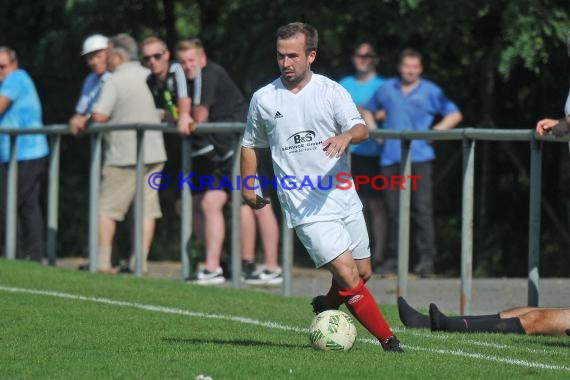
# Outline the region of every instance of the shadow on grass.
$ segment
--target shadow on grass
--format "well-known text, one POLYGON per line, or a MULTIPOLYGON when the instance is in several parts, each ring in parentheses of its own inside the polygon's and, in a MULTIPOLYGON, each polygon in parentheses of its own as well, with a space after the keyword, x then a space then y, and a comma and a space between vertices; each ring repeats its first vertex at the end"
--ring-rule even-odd
POLYGON ((181 344, 219 344, 239 346, 263 346, 270 347, 293 348, 310 348, 309 342, 305 345, 300 344, 278 343, 265 341, 261 341, 245 339, 230 339, 226 340, 218 339, 210 339, 188 338, 162 337, 161 336, 161 340, 168 343, 181 344))

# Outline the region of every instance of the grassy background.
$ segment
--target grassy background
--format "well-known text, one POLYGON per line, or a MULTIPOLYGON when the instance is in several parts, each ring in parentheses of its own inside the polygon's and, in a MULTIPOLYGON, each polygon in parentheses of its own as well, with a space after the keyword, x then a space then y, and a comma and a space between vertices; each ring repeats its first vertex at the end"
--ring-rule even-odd
POLYGON ((383 311, 407 350, 404 355, 385 353, 378 346, 371 343, 370 335, 358 325, 359 339, 350 353, 317 352, 310 347, 307 334, 302 330, 307 328, 313 318, 308 298, 298 297, 287 298, 254 290, 191 286, 178 281, 93 274, 0 259, 0 378, 182 378, 195 379, 200 373, 216 379, 270 379, 419 378, 459 377, 464 378, 568 378, 570 374, 570 340, 566 338, 532 337, 512 335, 431 333, 427 330, 405 330, 399 321, 395 307, 383 306, 383 311), (6 291, 9 287, 61 292, 90 298, 85 299, 56 297, 52 295, 6 291), (278 324, 274 327, 245 323, 228 317, 241 317, 278 324), (140 309, 142 304, 173 308, 173 313, 140 309), (132 303, 123 305, 96 302, 95 298, 132 303), (184 316, 184 311, 203 314, 184 316))

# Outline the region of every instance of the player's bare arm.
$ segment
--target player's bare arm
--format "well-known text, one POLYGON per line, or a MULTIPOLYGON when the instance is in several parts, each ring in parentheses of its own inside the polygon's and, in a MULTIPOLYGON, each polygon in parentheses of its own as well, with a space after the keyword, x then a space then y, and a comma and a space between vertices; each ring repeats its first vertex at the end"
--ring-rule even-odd
POLYGON ((179 120, 177 122, 177 128, 180 133, 186 135, 190 135, 192 131, 193 120, 190 113, 191 111, 191 99, 188 97, 184 98, 179 98, 177 102, 179 116, 179 120))
POLYGON ((357 124, 348 131, 336 136, 331 137, 323 142, 324 150, 327 156, 331 157, 340 157, 346 150, 351 143, 357 143, 361 142, 365 140, 369 137, 369 132, 367 126, 363 124, 357 124))
POLYGON ((379 128, 378 127, 376 123, 375 116, 369 111, 363 108, 364 107, 357 106, 357 108, 365 122, 367 126, 370 130, 375 129, 379 128))
POLYGON ((254 209, 259 209, 263 207, 270 202, 256 194, 254 189, 255 183, 255 177, 257 173, 257 157, 255 149, 251 148, 243 147, 241 149, 241 177, 244 181, 242 188, 242 196, 246 204, 247 204, 254 209))
POLYGON ((107 122, 110 118, 110 117, 111 116, 100 113, 94 112, 92 115, 91 119, 96 123, 103 123, 107 122))
POLYGON ((463 119, 462 113, 460 111, 456 111, 443 117, 441 121, 435 125, 434 125, 432 129, 435 130, 446 130, 451 129, 458 125, 463 119))
POLYGON ((551 131, 555 136, 560 137, 569 132, 569 128, 570 122, 570 117, 566 118, 563 118, 559 120, 553 119, 543 119, 538 122, 536 126, 536 130, 539 135, 545 135, 551 131))
POLYGON ((11 99, 5 96, 0 96, 0 114, 2 114, 7 110, 11 103, 12 102, 11 99))
POLYGON ((196 123, 204 123, 208 122, 209 118, 209 107, 204 105, 196 105, 198 106, 193 107, 192 114, 193 114, 193 118, 196 123))
POLYGON ((84 130, 87 124, 88 117, 85 115, 80 114, 76 113, 70 119, 68 123, 69 125, 70 130, 73 135, 76 135, 84 130))

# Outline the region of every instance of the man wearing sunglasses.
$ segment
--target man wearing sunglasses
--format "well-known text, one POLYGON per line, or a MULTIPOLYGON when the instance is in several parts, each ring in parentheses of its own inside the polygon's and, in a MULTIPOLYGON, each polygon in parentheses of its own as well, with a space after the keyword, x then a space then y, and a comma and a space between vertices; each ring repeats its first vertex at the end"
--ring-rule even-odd
POLYGON ((81 94, 75 109, 75 114, 69 119, 69 125, 71 133, 75 135, 83 131, 86 127, 89 116, 92 112, 92 108, 99 95, 104 82, 112 75, 107 69, 107 54, 108 38, 99 34, 95 34, 85 39, 81 55, 85 57, 91 72, 85 79, 82 87, 81 94))
POLYGON ((147 79, 147 84, 152 92, 156 107, 163 111, 164 119, 171 122, 176 122, 178 130, 184 134, 188 134, 192 120, 190 113, 191 109, 191 99, 187 87, 186 78, 182 67, 179 63, 170 61, 170 53, 164 41, 157 37, 149 37, 143 41, 142 46, 143 60, 146 66, 150 69, 151 73, 147 79))
MULTIPOLYGON (((49 149, 45 135, 39 134, 18 135, 16 142, 16 158, 18 162, 18 178, 17 201, 18 227, 22 229, 18 231, 17 254, 18 258, 41 262, 44 255, 44 223, 40 203, 41 182, 45 172, 46 160, 49 149)), ((19 67, 15 51, 5 46, 0 46, 0 129, 26 129, 42 127, 42 113, 41 104, 34 84, 27 72, 19 67)), ((9 136, 0 134, 0 194, 0 212, 0 235, 4 230, 5 202, 6 178, 10 149, 10 141, 9 136)))

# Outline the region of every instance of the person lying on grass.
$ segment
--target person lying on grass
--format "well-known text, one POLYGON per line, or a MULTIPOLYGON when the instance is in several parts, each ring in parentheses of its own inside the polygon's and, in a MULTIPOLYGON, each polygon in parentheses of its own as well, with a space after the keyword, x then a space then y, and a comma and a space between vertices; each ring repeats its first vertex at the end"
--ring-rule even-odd
POLYGON ((562 308, 520 307, 502 311, 497 314, 470 316, 445 316, 433 302, 429 304, 429 315, 422 314, 410 306, 403 297, 398 297, 398 308, 400 319, 405 326, 411 328, 429 328, 433 331, 440 331, 474 333, 486 332, 497 333, 512 333, 532 335, 565 336, 570 336, 570 307, 562 308))

